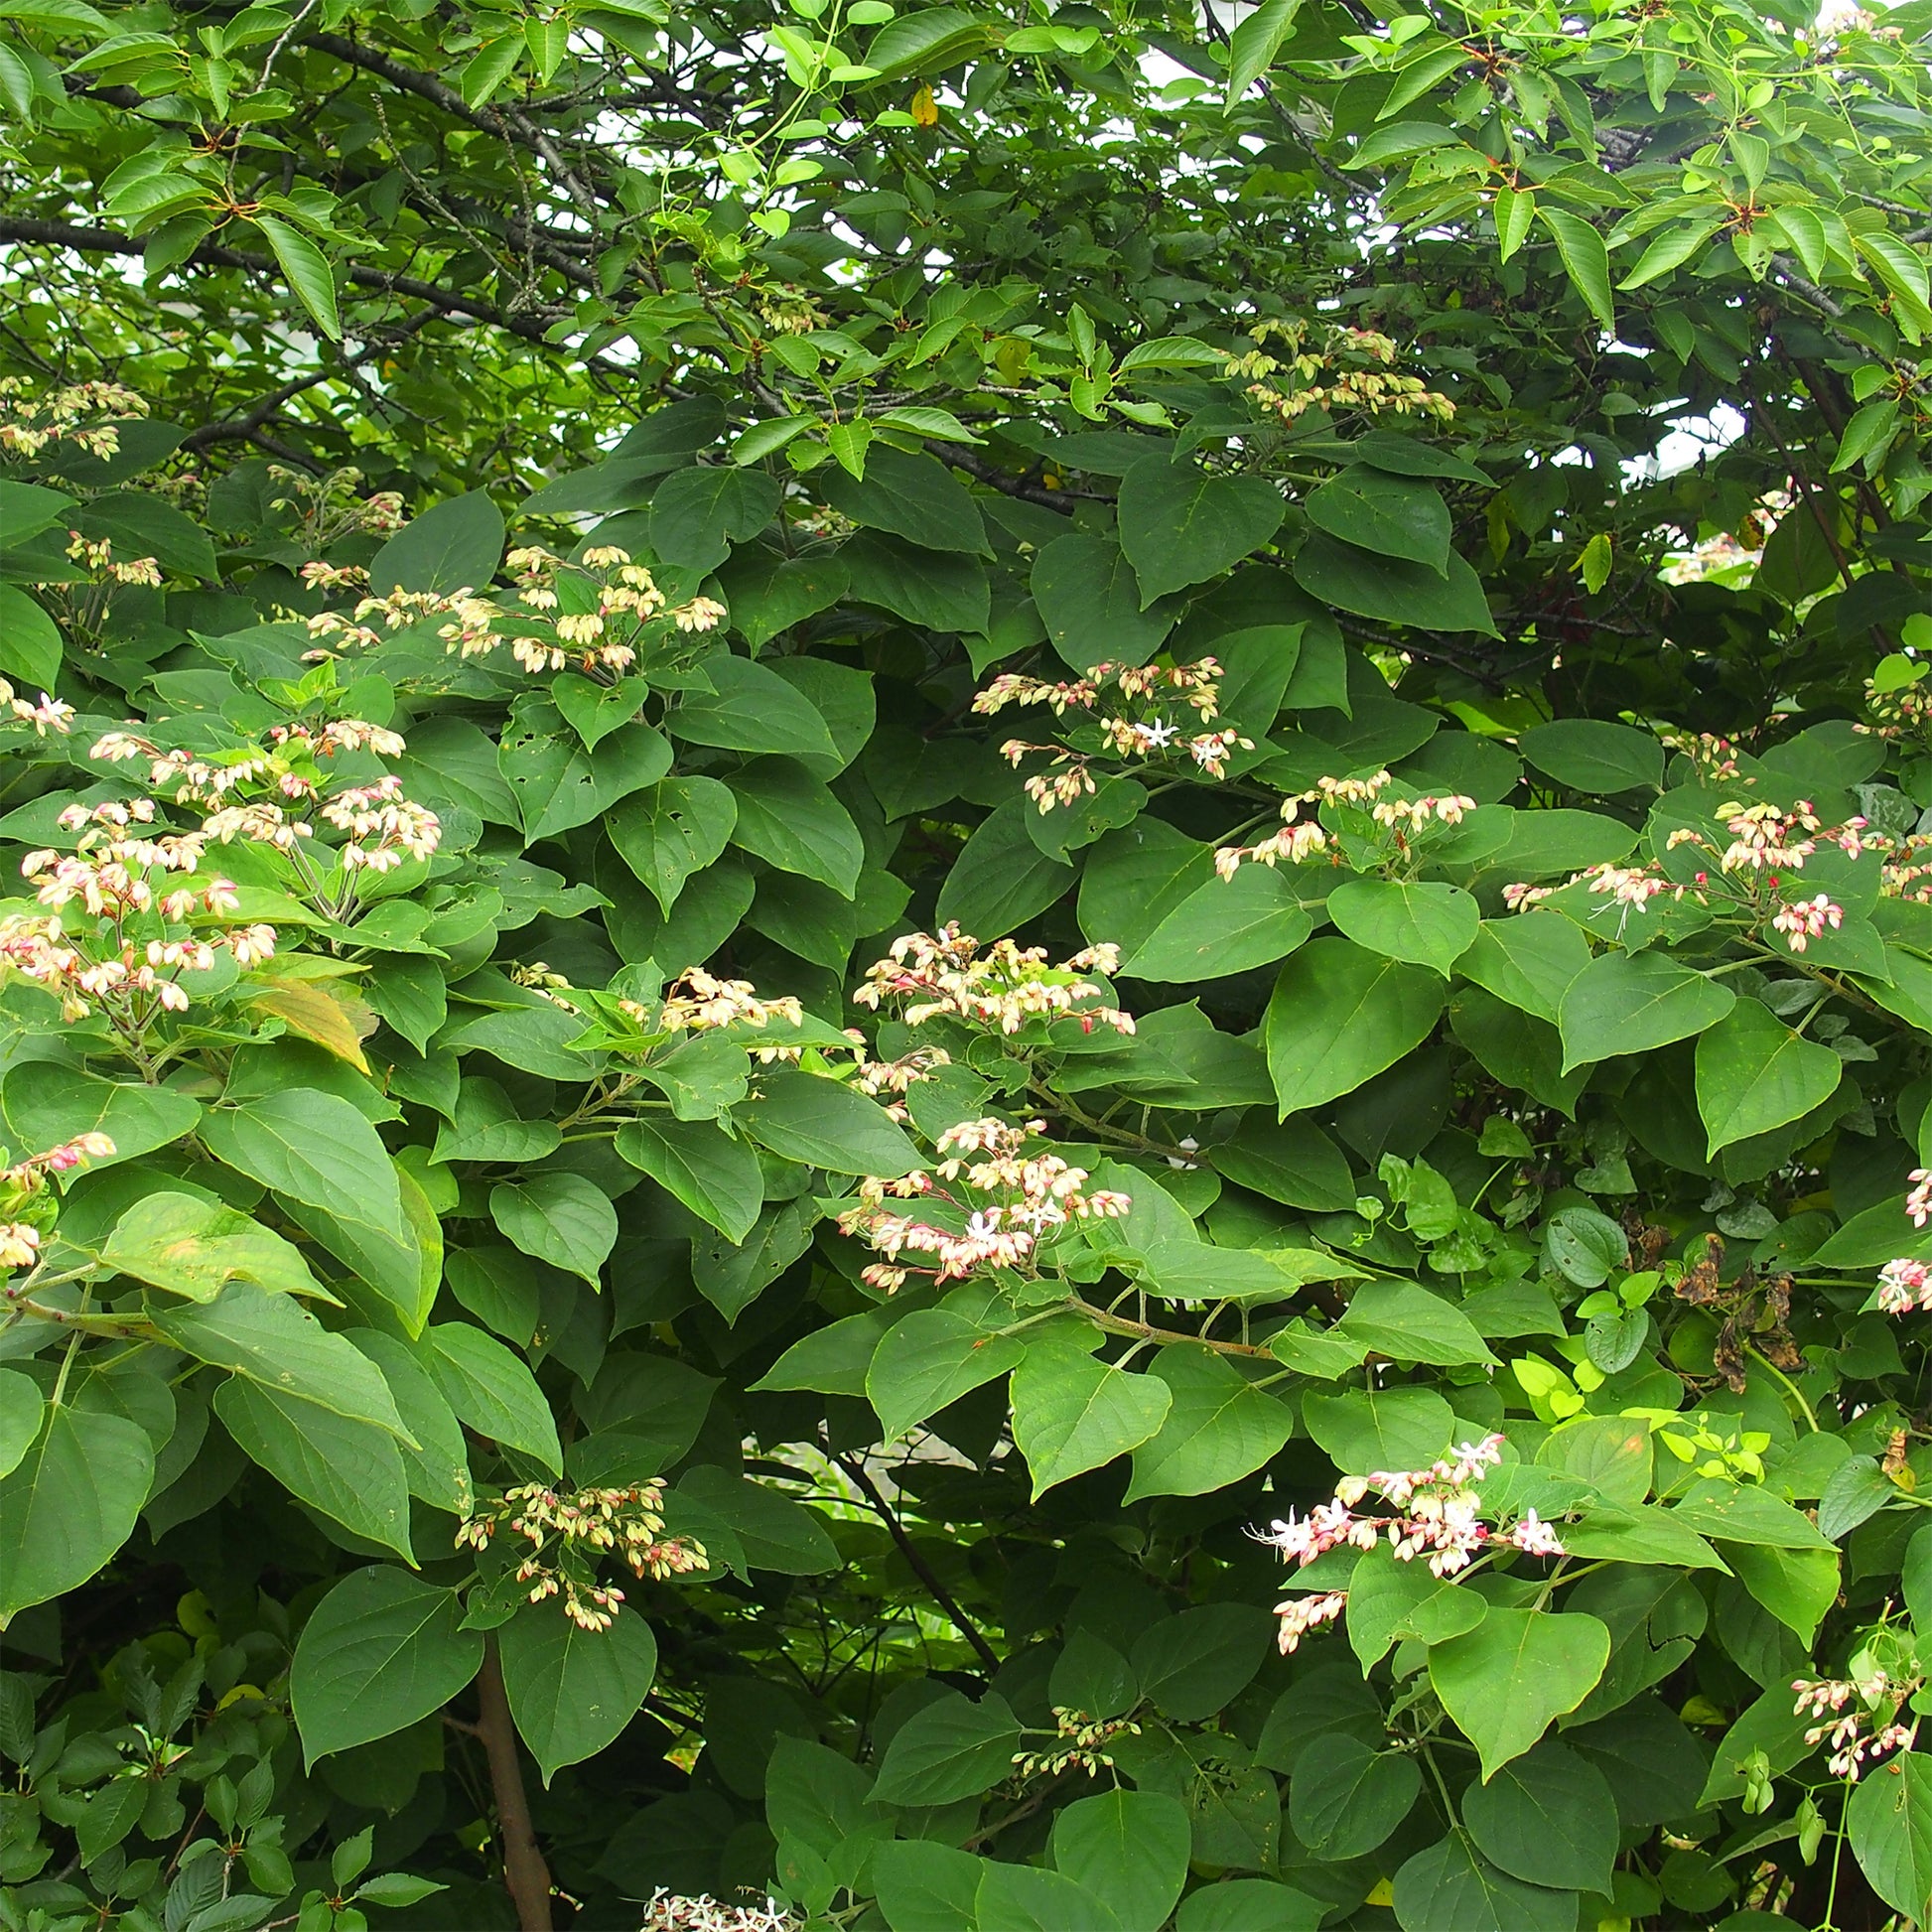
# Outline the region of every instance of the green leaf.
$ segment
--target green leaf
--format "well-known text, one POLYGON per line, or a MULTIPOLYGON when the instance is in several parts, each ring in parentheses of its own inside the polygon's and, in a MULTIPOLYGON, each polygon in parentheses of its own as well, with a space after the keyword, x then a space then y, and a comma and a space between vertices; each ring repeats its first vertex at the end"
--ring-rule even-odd
POLYGON ((0 1368, 0 1478, 10 1474, 21 1462, 40 1436, 45 1407, 41 1391, 32 1378, 17 1369, 0 1368))
POLYGON ((988 1790, 1011 1774, 1013 1756, 1022 1741, 1021 1725, 1003 1698, 990 1693, 975 1704, 956 1691, 948 1691, 908 1719, 891 1738, 870 1794, 875 1803, 928 1807, 951 1804, 988 1790))
POLYGON ((1414 1756, 1372 1746, 1346 1732, 1332 1731, 1314 1737, 1296 1759, 1290 1785, 1288 1820, 1297 1837, 1325 1863, 1364 1857, 1382 1845, 1408 1816, 1421 1792, 1422 1774, 1414 1756))
POLYGON ((1482 1622, 1488 1607, 1480 1593, 1456 1581, 1435 1579, 1424 1563, 1399 1560, 1385 1542, 1363 1555, 1349 1576, 1346 1634, 1365 1674, 1397 1643, 1410 1637, 1429 1644, 1464 1634, 1482 1622))
POLYGON ((1457 972, 1502 1001, 1557 1027, 1563 996, 1592 958, 1583 929, 1559 912, 1538 907, 1522 914, 1482 922, 1474 940, 1457 961, 1457 972))
POLYGON ((1475 939, 1481 919, 1475 899, 1457 887, 1437 883, 1356 877, 1341 884, 1328 895, 1327 913, 1342 933, 1372 953, 1429 967, 1447 979, 1452 965, 1475 939))
POLYGON ((231 1282, 204 1306, 150 1308, 149 1318, 169 1341, 197 1359, 398 1437, 407 1435, 380 1372, 345 1339, 324 1329, 306 1308, 287 1295, 272 1293, 250 1282, 231 1282))
POLYGON ((331 342, 340 342, 343 336, 333 271, 326 256, 311 239, 289 223, 269 214, 254 215, 255 224, 267 241, 289 285, 322 332, 331 342))
POLYGON ((601 1268, 615 1244, 618 1228, 616 1213, 605 1193, 584 1176, 568 1173, 540 1173, 519 1183, 501 1183, 490 1189, 489 1212, 499 1231, 522 1252, 598 1286, 601 1268))
POLYGON ((1578 791, 1594 796, 1632 789, 1661 787, 1663 775, 1663 747, 1652 734, 1618 724, 1599 720, 1570 719, 1543 725, 1522 734, 1517 743, 1524 758, 1538 769, 1578 791))
POLYGON ((22 696, 51 694, 59 682, 65 649, 60 627, 39 602, 15 585, 0 583, 0 672, 23 687, 22 696))
POLYGON ((1834 1547, 1804 1513, 1758 1485, 1714 1478, 1700 1479, 1676 1499, 1672 1512, 1676 1519, 1706 1536, 1734 1543, 1760 1545, 1771 1549, 1834 1551, 1834 1547))
POLYGON ((1443 631, 1498 634, 1480 579, 1458 555, 1449 552, 1444 569, 1387 557, 1317 530, 1311 533, 1296 554, 1293 567, 1296 580, 1311 596, 1334 608, 1383 622, 1443 631))
POLYGON ((915 1148, 878 1102, 835 1079, 794 1068, 773 1066, 760 1071, 758 1094, 734 1108, 733 1118, 755 1142, 780 1157, 837 1173, 897 1176, 919 1165, 915 1148))
POLYGON ((584 1631, 553 1601, 524 1607, 496 1632, 506 1696, 518 1732, 536 1760, 547 1789, 559 1768, 592 1757, 615 1741, 640 1708, 654 1681, 658 1659, 657 1643, 649 1624, 626 1605, 618 1605, 615 1623, 606 1631, 584 1631))
POLYGON ((457 1417, 479 1434, 535 1458, 554 1474, 562 1472, 562 1451, 549 1407, 528 1365, 502 1343, 466 1322, 431 1323, 426 1332, 421 1357, 426 1369, 457 1417))
POLYGON ((1565 1071, 1613 1056, 1650 1052, 1677 1039, 1697 1035, 1725 1018, 1736 1002, 1731 989, 1661 954, 1612 951, 1596 958, 1570 985, 1559 1008, 1565 1071))
POLYGON ((397 1411, 418 1447, 400 1446, 408 1492, 435 1508, 459 1516, 465 1513, 473 1499, 466 1443, 456 1415, 433 1382, 410 1343, 390 1333, 363 1328, 345 1331, 346 1339, 377 1364, 396 1404, 397 1411))
POLYGON ((784 873, 820 882, 848 898, 854 894, 865 858, 865 845, 851 816, 826 785, 798 763, 783 758, 761 758, 742 767, 729 781, 738 806, 731 841, 784 873))
POLYGON ((1109 1908, 1124 1932, 1161 1932, 1186 1881, 1190 1851, 1190 1828, 1185 1808, 1172 1796, 1153 1791, 1119 1789, 1074 1800, 1055 1814, 1048 1850, 1055 1868, 1109 1908))
POLYGON ((1031 1471, 1034 1499, 1060 1482, 1103 1465, 1154 1438, 1173 1401, 1169 1385, 1157 1376, 1127 1373, 1066 1344, 1035 1342, 1013 1375, 1014 1439, 1031 1471))
POLYGON ((620 1157, 648 1174, 699 1217, 732 1241, 742 1241, 756 1222, 764 1196, 762 1176, 755 1150, 710 1121, 681 1121, 658 1115, 637 1116, 619 1129, 614 1145, 620 1157))
POLYGON ((7 1555, 0 1567, 0 1623, 31 1606, 56 1599, 92 1578, 130 1537, 154 1476, 154 1451, 146 1431, 123 1415, 63 1405, 47 1407, 42 1425, 17 1464, 0 1481, 0 1547, 7 1555))
POLYGON ((1813 1645, 1820 1622, 1838 1599, 1841 1586, 1840 1563, 1837 1553, 1813 1549, 1797 1550, 1731 1542, 1723 1551, 1731 1570, 1747 1590, 1772 1616, 1795 1632, 1802 1644, 1813 1645))
POLYGON ((1754 999, 1741 999, 1697 1040, 1695 1067, 1697 1104, 1708 1133, 1707 1155, 1801 1118, 1832 1095, 1844 1074, 1844 1061, 1828 1047, 1802 1037, 1754 999))
POLYGON ((1932 1755, 1908 1750, 1869 1772, 1854 1787, 1845 1814, 1852 1846, 1864 1876, 1881 1899, 1908 1918, 1921 1923, 1932 1917, 1932 1755))
POLYGON ((4 1108, 7 1129, 20 1157, 45 1152, 90 1132, 105 1133, 114 1143, 113 1153, 88 1159, 90 1172, 147 1155, 193 1131, 203 1115, 198 1102, 171 1088, 107 1080, 57 1063, 32 1062, 15 1065, 0 1084, 0 1108, 4 1108))
POLYGON ((1225 95, 1230 106, 1244 95, 1252 84, 1272 64, 1293 27, 1302 0, 1266 0, 1238 23, 1230 38, 1230 51, 1225 95))
POLYGON ((554 1123, 523 1118, 498 1082, 480 1075, 463 1078, 453 1120, 440 1123, 430 1158, 433 1163, 448 1163, 460 1160, 523 1165, 541 1161, 557 1151, 562 1137, 554 1123))
POLYGON ((1036 808, 1021 797, 998 806, 971 834, 940 890, 935 913, 940 923, 951 921, 985 941, 1004 936, 1059 899, 1077 876, 1072 866, 1041 852, 1029 834, 1027 816, 1036 808))
POLYGON ((1412 1856, 1395 1874, 1393 1894, 1396 1917, 1403 1932, 1464 1932, 1472 1926, 1509 1928, 1509 1932, 1572 1932, 1577 1916, 1577 1894, 1526 1883, 1499 1870, 1476 1853, 1466 1833, 1456 1830, 1446 1839, 1412 1856))
POLYGON ((477 491, 435 504, 383 544, 369 565, 370 589, 379 596, 396 589, 450 593, 466 588, 481 590, 490 583, 502 554, 505 532, 503 517, 485 493, 477 491))
POLYGON ((1271 1647, 1276 1626, 1260 1605, 1235 1601, 1194 1606, 1151 1624, 1134 1641, 1131 1657, 1133 1674, 1143 1694, 1164 1716, 1177 1723, 1200 1723, 1223 1709, 1253 1681, 1271 1647))
POLYGON ((863 480, 836 473, 825 474, 818 484, 828 504, 861 526, 885 530, 929 551, 985 553, 986 536, 978 502, 946 466, 929 455, 904 452, 884 441, 875 441, 868 450, 863 480))
POLYGON ((1338 1325, 1341 1332, 1396 1361, 1449 1365, 1492 1363, 1495 1359, 1466 1315, 1456 1306, 1415 1283, 1371 1281, 1357 1287, 1338 1325))
POLYGON ((404 1241, 407 1233, 396 1172, 372 1124, 345 1099, 314 1089, 287 1089, 209 1111, 202 1123, 201 1138, 217 1159, 277 1192, 321 1209, 342 1222, 404 1241))
POLYGON ((1378 1470, 1414 1469, 1426 1466, 1449 1447, 1456 1424, 1448 1402, 1431 1388, 1396 1388, 1387 1390, 1347 1391, 1331 1396, 1310 1391, 1303 1399, 1304 1420, 1310 1435, 1344 1473, 1366 1474, 1378 1470))
POLYGON ((1051 645, 1069 667, 1082 674, 1100 660, 1133 667, 1146 663, 1173 629, 1179 608, 1177 600, 1160 600, 1143 611, 1138 581, 1118 543, 1097 534, 1071 533, 1045 544, 1034 558, 1029 587, 1051 645))
POLYGON ((1150 1368, 1172 1390, 1172 1405, 1157 1435, 1134 1450, 1132 1480, 1123 1500, 1129 1503, 1153 1495, 1201 1495, 1225 1487, 1264 1465, 1280 1451, 1293 1432, 1293 1415, 1284 1404, 1257 1388, 1221 1356, 1188 1343, 1165 1347, 1150 1368))
POLYGON ((1338 1098, 1398 1061, 1427 1038, 1444 1007, 1444 989, 1438 977, 1426 969, 1377 955, 1345 938, 1315 938, 1288 959, 1277 982, 1263 1026, 1264 1043, 1282 1117, 1338 1098))
POLYGON ((1375 553, 1425 566, 1440 574, 1447 572, 1451 522, 1439 490, 1424 483, 1359 464, 1348 467, 1309 495, 1304 506, 1311 524, 1332 536, 1375 553))
POLYGON ((1617 285, 1618 291, 1630 291, 1644 286, 1675 269, 1699 253, 1724 220, 1721 214, 1700 212, 1688 220, 1673 223, 1657 231, 1631 270, 1617 285))
POLYGON ((462 1603, 456 1590, 435 1587, 396 1567, 385 1565, 358 1570, 335 1586, 310 1614, 297 1644, 289 1678, 290 1699, 308 1767, 325 1755, 387 1736, 440 1710, 468 1686, 482 1666, 484 1640, 481 1632, 461 1629, 462 1603))
POLYGON ((771 1205, 760 1212, 749 1236, 737 1243, 717 1234, 694 1236, 691 1253, 693 1285, 731 1323, 811 1246, 814 1211, 808 1204, 795 1200, 771 1205))
POLYGON ((676 1494, 694 1499, 729 1526, 740 1542, 748 1568, 794 1576, 823 1575, 840 1567, 840 1553, 817 1513, 771 1487, 729 1470, 707 1465, 689 1469, 679 1480, 676 1494))
POLYGON ((878 606, 913 623, 941 632, 985 632, 991 617, 991 589, 987 566, 977 558, 958 553, 924 550, 886 536, 863 531, 843 544, 837 556, 849 573, 850 595, 858 603, 878 606))
POLYGON ((837 748, 821 712, 801 690, 766 664, 720 652, 705 660, 703 668, 714 689, 709 692, 689 692, 665 715, 665 729, 682 743, 714 747, 750 754, 838 759, 837 748))
POLYGON ((202 1303, 210 1302, 228 1280, 240 1278, 270 1290, 335 1301, 319 1284, 297 1248, 250 1217, 200 1196, 164 1190, 141 1198, 122 1213, 102 1250, 102 1264, 111 1271, 202 1303))
POLYGON ((1531 1749, 1555 1719, 1577 1708, 1600 1678, 1609 1653, 1610 1631, 1598 1618, 1583 1613, 1516 1609, 1492 1604, 1481 1624, 1469 1633, 1430 1647, 1430 1681, 1452 1720, 1477 1747, 1485 1782, 1501 1765, 1531 1749))
POLYGON ((757 537, 776 513, 782 490, 777 480, 758 470, 729 465, 699 466, 674 471, 658 487, 652 497, 649 525, 649 548, 666 564, 706 573, 727 559, 733 543, 757 537))
POLYGON ((1143 610, 1165 594, 1209 580, 1273 537, 1287 510, 1279 488, 1263 477, 1215 475, 1190 462, 1156 454, 1137 462, 1122 479, 1118 499, 1119 541, 1139 580, 1143 610))
POLYGON ((1231 1141, 1205 1149, 1205 1158, 1228 1179, 1285 1204, 1322 1212, 1351 1212, 1359 1191, 1345 1156, 1323 1132, 1310 1121, 1295 1119, 1277 1123, 1250 1114, 1231 1141))
POLYGON ((1123 976, 1158 982, 1194 983, 1224 977, 1277 961, 1297 949, 1312 931, 1313 920, 1304 907, 1294 874, 1259 864, 1239 868, 1230 879, 1205 882, 1173 908, 1122 962, 1123 976))
POLYGON ((245 1380, 236 1375, 214 1392, 213 1409, 238 1447, 291 1492, 364 1543, 393 1550, 413 1563, 407 1474, 396 1436, 371 1423, 346 1417, 317 1402, 274 1386, 245 1380))
POLYGON ((1491 1863, 1513 1876, 1537 1884, 1608 1895, 1619 1845, 1618 1817, 1611 1788, 1599 1769, 1562 1743, 1546 1738, 1527 1754, 1508 1763, 1485 1782, 1469 1785, 1463 1797, 1462 1820, 1475 1847, 1491 1863))
POLYGON ((880 1339, 864 1370, 863 1389, 880 1419, 882 1440, 892 1442, 970 1391, 1008 1372, 1024 1359, 1027 1347, 1016 1337, 1001 1336, 944 1308, 917 1310, 899 1318, 880 1339))
POLYGON ((1603 330, 1613 332, 1615 323, 1606 245, 1603 235, 1585 218, 1544 205, 1537 213, 1554 240, 1568 276, 1587 307, 1603 330))
POLYGON ((624 799, 606 815, 606 829, 614 847, 631 872, 650 892, 667 917, 688 878, 710 866, 724 852, 736 822, 738 803, 728 785, 703 775, 670 778, 624 799))

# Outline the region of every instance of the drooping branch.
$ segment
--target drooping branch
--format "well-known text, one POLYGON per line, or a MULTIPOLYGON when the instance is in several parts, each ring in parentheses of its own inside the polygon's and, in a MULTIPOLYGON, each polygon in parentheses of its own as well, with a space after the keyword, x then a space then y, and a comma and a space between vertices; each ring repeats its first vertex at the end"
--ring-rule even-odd
POLYGON ((969 1619, 911 1540, 898 1517, 861 1460, 835 1455, 836 1464, 862 1492, 917 1579, 973 1649, 990 1674, 1000 1669, 1000 1658, 977 1626, 969 1619))

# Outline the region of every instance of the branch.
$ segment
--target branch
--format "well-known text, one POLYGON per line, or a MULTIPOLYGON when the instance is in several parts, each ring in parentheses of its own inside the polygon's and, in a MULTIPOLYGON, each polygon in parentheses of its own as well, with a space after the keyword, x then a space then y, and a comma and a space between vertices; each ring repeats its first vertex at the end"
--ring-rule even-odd
POLYGON ((990 1675, 1000 1669, 1000 1659, 980 1630, 971 1622, 911 1541, 901 1523, 860 1459, 833 1456, 834 1461, 864 1494, 914 1574, 978 1655, 990 1675))
POLYGON ((433 76, 415 70, 344 37, 331 33, 315 33, 304 36, 303 43, 356 68, 383 78, 483 132, 502 138, 513 136, 536 151, 581 211, 594 219, 602 213, 602 204, 567 164, 549 135, 512 109, 472 108, 459 92, 433 76))
POLYGON ((479 1722, 477 1728, 485 1748, 502 1840, 505 1884, 516 1907, 520 1932, 552 1932, 551 1875, 534 1835, 494 1632, 485 1635, 484 1660, 478 1680, 479 1722))
MULTIPOLYGON (((350 284, 421 302, 446 317, 493 326, 532 343, 547 343, 547 328, 537 319, 516 316, 423 280, 387 270, 349 264, 340 270, 350 284)), ((0 215, 0 241, 41 244, 72 249, 79 252, 140 256, 144 251, 142 240, 113 229, 39 218, 0 215)), ((188 259, 193 265, 231 268, 280 280, 280 266, 269 256, 205 242, 188 259)), ((550 311, 552 320, 563 320, 568 311, 550 311)))
POLYGON ((938 439, 926 439, 926 447, 934 456, 1008 495, 1069 513, 1083 501, 1107 499, 1088 492, 1076 492, 1052 488, 1012 477, 995 465, 963 446, 938 439))

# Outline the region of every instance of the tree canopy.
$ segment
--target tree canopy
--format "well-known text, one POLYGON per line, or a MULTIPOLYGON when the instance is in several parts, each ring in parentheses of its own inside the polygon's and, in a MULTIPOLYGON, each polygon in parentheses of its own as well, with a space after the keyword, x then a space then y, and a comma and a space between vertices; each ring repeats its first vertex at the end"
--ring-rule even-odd
POLYGON ((934 5, 177 4, 0 0, 0 1925, 26 1932, 521 1926, 1232 1932, 1267 1926, 1877 1925, 1932 1916, 1932 1754, 1920 1754, 1932 1246, 1931 485, 1925 455, 1928 0, 1873 17, 1780 6, 934 5))

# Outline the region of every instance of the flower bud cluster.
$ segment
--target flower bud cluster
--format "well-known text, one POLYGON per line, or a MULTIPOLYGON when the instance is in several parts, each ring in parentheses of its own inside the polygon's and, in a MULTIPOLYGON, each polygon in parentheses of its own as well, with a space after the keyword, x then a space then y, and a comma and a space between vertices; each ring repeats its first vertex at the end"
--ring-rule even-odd
POLYGON ((641 626, 664 617, 683 634, 713 631, 727 615, 724 605, 703 595, 671 607, 648 569, 632 561, 627 551, 609 545, 589 548, 576 566, 536 545, 511 551, 506 564, 518 583, 515 611, 469 586, 448 594, 397 591, 360 599, 349 616, 328 611, 309 619, 310 634, 364 649, 380 642, 384 631, 394 632, 437 618, 448 619, 437 629, 449 652, 467 659, 485 656, 503 648, 531 675, 555 671, 574 663, 588 675, 610 683, 635 666, 641 626), (565 611, 581 583, 595 608, 565 611), (559 582, 567 576, 573 581, 572 595, 560 595, 559 582))
POLYGON ((1822 1720, 1804 1732, 1808 1745, 1830 1744, 1829 1770, 1836 1776, 1856 1783, 1868 1761, 1893 1751, 1911 1749, 1919 1725, 1898 1723, 1897 1710, 1917 1687, 1918 1679, 1895 1685, 1881 1669, 1863 1685, 1843 1680, 1794 1679, 1791 1687, 1796 1696, 1794 1715, 1822 1720), (1888 1721, 1872 1727, 1879 1704, 1889 1704, 1888 1721))
MULTIPOLYGON (((1441 1579, 1460 1574, 1486 1549, 1507 1548, 1538 1557, 1560 1557, 1566 1553, 1553 1528, 1531 1509, 1505 1528, 1483 1523, 1479 1482, 1499 1462, 1504 1438, 1493 1434, 1474 1444, 1465 1443, 1425 1468, 1343 1477, 1333 1498, 1301 1518, 1292 1513, 1259 1539, 1302 1568, 1338 1546, 1369 1552, 1385 1539, 1398 1562, 1425 1556, 1431 1573, 1441 1579), (1359 1513, 1359 1505, 1372 1492, 1394 1508, 1395 1514, 1359 1513)), ((1289 1600, 1276 1606, 1281 1651, 1292 1653, 1308 1630, 1335 1619, 1346 1607, 1345 1589, 1289 1600)))
POLYGON ((0 455, 32 457, 56 442, 67 442, 83 453, 104 462, 119 454, 118 427, 102 417, 128 419, 146 417, 149 407, 141 396, 120 384, 104 381, 89 381, 62 388, 36 400, 25 377, 0 377, 0 455))
POLYGON ((894 1178, 865 1176, 853 1204, 839 1214, 840 1230, 863 1239, 886 1260, 863 1269, 861 1279, 874 1288, 893 1293, 916 1272, 942 1285, 990 1268, 1035 1273, 1040 1246, 1072 1223, 1092 1218, 1121 1218, 1131 1209, 1131 1197, 1113 1190, 1085 1190, 1088 1173, 1055 1154, 1031 1151, 1031 1143, 1045 1131, 1038 1119, 1019 1126, 988 1118, 956 1124, 937 1139, 937 1167, 894 1178), (915 1199, 932 1204, 924 1215, 888 1206, 891 1201, 915 1199), (929 1257, 932 1266, 911 1266, 905 1256, 929 1257))
POLYGON ((1011 1035, 1033 1021, 1076 1016, 1087 1034, 1100 1025, 1127 1035, 1136 1031, 1132 1017, 1116 1008, 1087 1004, 1105 998, 1105 989, 1083 977, 1090 973, 1110 975, 1118 969, 1119 948, 1109 943, 1086 948, 1055 967, 1047 967, 1044 949, 1023 948, 1004 938, 986 948, 950 922, 936 935, 916 932, 896 938, 889 957, 871 966, 854 1001, 875 1011, 888 999, 904 1001, 900 1016, 912 1028, 946 1015, 1011 1035))
POLYGON ((77 530, 69 530, 66 555, 69 560, 80 563, 93 572, 102 573, 116 583, 157 588, 162 584, 162 572, 157 558, 151 555, 129 560, 116 559, 113 555, 111 540, 89 539, 77 530))
POLYGON ((515 1569, 516 1583, 529 1586, 527 1599, 532 1605, 561 1594, 565 1614, 582 1629, 595 1632, 610 1628, 625 1595, 620 1587, 597 1584, 591 1565, 610 1554, 628 1565, 635 1576, 659 1581, 711 1567, 702 1543, 664 1534, 662 1480, 654 1479, 623 1487, 587 1488, 565 1493, 537 1482, 513 1487, 494 1500, 474 1504, 456 1531, 456 1545, 484 1551, 502 1526, 532 1546, 515 1569))
POLYGON ((1118 1736, 1140 1736, 1142 1725, 1122 1718, 1098 1720, 1070 1708, 1052 1707, 1057 1741, 1041 1751, 1017 1751, 1011 1760, 1020 1779, 1057 1776, 1071 1769, 1083 1770, 1091 1779, 1103 1768, 1113 1769, 1115 1759, 1105 1747, 1118 1736))
POLYGON ((1242 863, 1299 865, 1329 849, 1329 836, 1318 822, 1298 820, 1303 805, 1365 810, 1373 824, 1392 835, 1395 852, 1403 855, 1422 834, 1437 825, 1455 826, 1478 805, 1475 799, 1461 794, 1422 795, 1411 798, 1382 796, 1395 781, 1392 772, 1385 768, 1365 777, 1320 777, 1312 788, 1285 799, 1280 811, 1285 829, 1251 847, 1224 846, 1215 854, 1215 868, 1221 879, 1230 879, 1242 863))
MULTIPOLYGON (((1252 742, 1233 730, 1195 730, 1217 717, 1222 667, 1211 656, 1189 664, 1126 667, 1103 661, 1079 679, 1053 682, 1008 673, 995 678, 974 700, 973 710, 991 716, 1011 706, 1046 708, 1061 719, 1071 712, 1085 715, 1075 721, 1096 731, 1106 748, 1118 759, 1189 758, 1197 769, 1217 779, 1225 775, 1226 759, 1235 748, 1252 749, 1252 742), (1173 716, 1161 704, 1172 697, 1196 714, 1195 720, 1173 716)), ((1016 739, 1003 744, 1001 754, 1016 770, 1030 754, 1050 757, 1049 770, 1028 777, 1025 789, 1042 814, 1096 791, 1092 750, 1065 745, 1043 745, 1016 739)))

